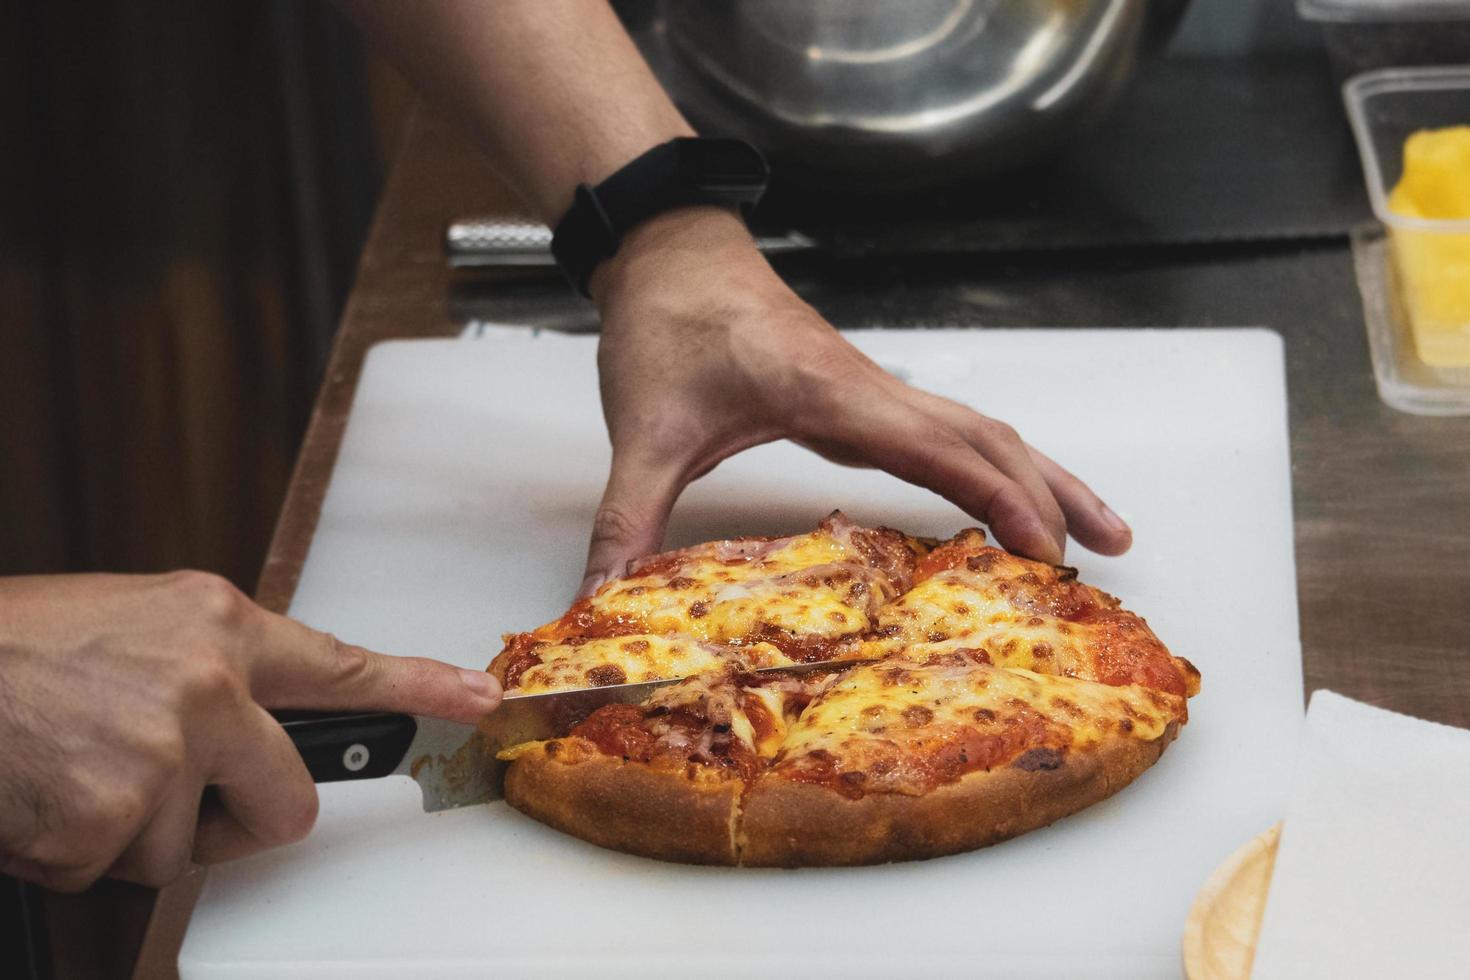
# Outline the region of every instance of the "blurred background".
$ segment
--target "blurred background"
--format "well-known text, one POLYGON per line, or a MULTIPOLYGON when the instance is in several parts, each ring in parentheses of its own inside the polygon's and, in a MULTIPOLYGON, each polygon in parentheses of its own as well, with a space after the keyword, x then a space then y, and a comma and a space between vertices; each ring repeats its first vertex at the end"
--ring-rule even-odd
MULTIPOLYGON (((192 3, 179 0, 0 0, 0 399, 0 575, 95 570, 143 572, 193 566, 219 572, 250 592, 260 568, 380 187, 411 104, 407 88, 389 68, 364 55, 354 30, 329 3, 307 0, 192 3)), ((128 977, 152 904, 152 891, 108 880, 81 896, 45 894, 44 907, 0 877, 0 976, 128 977)))
POLYGON ((0 574, 99 569, 142 572, 190 565, 220 572, 249 590, 258 570, 384 173, 408 109, 407 89, 392 72, 363 54, 354 31, 327 2, 280 0, 200 4, 166 0, 91 0, 85 4, 3 0, 0 11, 0 275, 0 574))
MULTIPOLYGON (((337 9, 322 0, 266 0, 203 4, 166 0, 92 0, 82 3, 0 0, 0 276, 0 574, 85 570, 150 571, 189 566, 220 572, 249 590, 260 567, 380 186, 413 105, 410 91, 393 71, 367 52, 337 9)), ((1319 37, 1296 18, 1289 0, 1195 0, 1170 48, 1189 55, 1321 47, 1319 37)))

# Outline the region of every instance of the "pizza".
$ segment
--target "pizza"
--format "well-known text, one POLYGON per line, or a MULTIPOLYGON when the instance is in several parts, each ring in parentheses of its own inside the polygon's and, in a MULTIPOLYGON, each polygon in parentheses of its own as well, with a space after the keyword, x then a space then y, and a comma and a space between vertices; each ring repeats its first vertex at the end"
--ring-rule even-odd
POLYGON ((533 693, 677 678, 641 703, 605 705, 558 737, 507 747, 505 795, 510 804, 544 823, 602 846, 660 859, 707 864, 790 867, 868 864, 940 856, 992 844, 1056 821, 1119 791, 1155 762, 1185 723, 1201 675, 1186 659, 1172 655, 1144 622, 1112 596, 1078 581, 1076 570, 1023 559, 987 544, 983 532, 970 528, 943 542, 857 525, 838 512, 805 535, 714 542, 643 559, 550 624, 510 636, 490 667, 509 693, 533 693))

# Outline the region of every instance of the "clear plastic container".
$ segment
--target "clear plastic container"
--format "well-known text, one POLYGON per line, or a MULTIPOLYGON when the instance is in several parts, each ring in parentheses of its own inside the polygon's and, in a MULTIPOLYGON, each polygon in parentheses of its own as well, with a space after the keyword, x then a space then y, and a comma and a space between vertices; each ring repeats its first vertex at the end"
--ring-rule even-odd
MULTIPOLYGON (((1470 220, 1443 220, 1404 216, 1390 208, 1390 194, 1403 175, 1405 142, 1415 131, 1470 125, 1470 66, 1381 70, 1353 77, 1344 87, 1345 102, 1359 148, 1372 208, 1388 233, 1376 273, 1381 299, 1366 306, 1370 330, 1386 330, 1395 338, 1396 382, 1403 386, 1392 399, 1384 388, 1382 365, 1375 363, 1384 400, 1408 410, 1441 414, 1470 412, 1470 220)), ((1469 169, 1463 176, 1470 187, 1469 169)))
POLYGON ((1327 50, 1338 78, 1383 67, 1458 64, 1470 61, 1470 3, 1465 0, 1297 0, 1297 13, 1302 19, 1320 24, 1327 50))

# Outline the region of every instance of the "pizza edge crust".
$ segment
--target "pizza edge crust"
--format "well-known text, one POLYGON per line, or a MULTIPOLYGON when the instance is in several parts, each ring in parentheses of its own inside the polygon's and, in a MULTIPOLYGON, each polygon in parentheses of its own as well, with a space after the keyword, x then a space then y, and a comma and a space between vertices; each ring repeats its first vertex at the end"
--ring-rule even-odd
POLYGON ((1171 722, 1161 736, 1149 741, 1118 736, 1087 749, 1070 751, 1057 769, 1028 771, 1014 766, 971 773, 922 795, 870 794, 854 800, 824 786, 772 777, 758 779, 744 799, 740 830, 740 863, 745 866, 786 867, 864 865, 938 857, 988 846, 1047 825, 1090 806, 1124 788, 1155 763, 1178 733, 1179 723, 1171 722))
POLYGON ((491 661, 485 670, 504 688, 505 684, 505 674, 510 652, 508 644, 491 661))
POLYGON ((519 811, 556 829, 601 846, 642 856, 684 863, 716 865, 736 865, 735 828, 743 783, 738 777, 697 781, 683 774, 599 753, 564 761, 542 751, 528 753, 512 762, 505 773, 505 800, 519 811))

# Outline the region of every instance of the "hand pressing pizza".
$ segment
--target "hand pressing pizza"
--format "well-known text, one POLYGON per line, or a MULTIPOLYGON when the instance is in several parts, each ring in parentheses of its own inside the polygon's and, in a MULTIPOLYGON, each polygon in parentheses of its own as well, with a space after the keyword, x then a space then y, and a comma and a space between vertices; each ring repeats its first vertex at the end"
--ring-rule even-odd
POLYGON ((638 704, 605 706, 559 738, 510 747, 505 797, 524 813, 597 844, 670 861, 751 866, 849 865, 932 857, 981 847, 1050 823, 1119 791, 1156 761, 1187 719, 1187 699, 1199 691, 1199 672, 1186 660, 1172 656, 1144 622, 1110 596, 1077 581, 1075 571, 1023 559, 986 545, 981 531, 967 530, 942 543, 855 525, 838 512, 806 536, 716 542, 646 559, 547 626, 510 637, 491 667, 511 695, 693 675, 638 704), (828 660, 857 662, 818 672, 754 670, 828 660))

